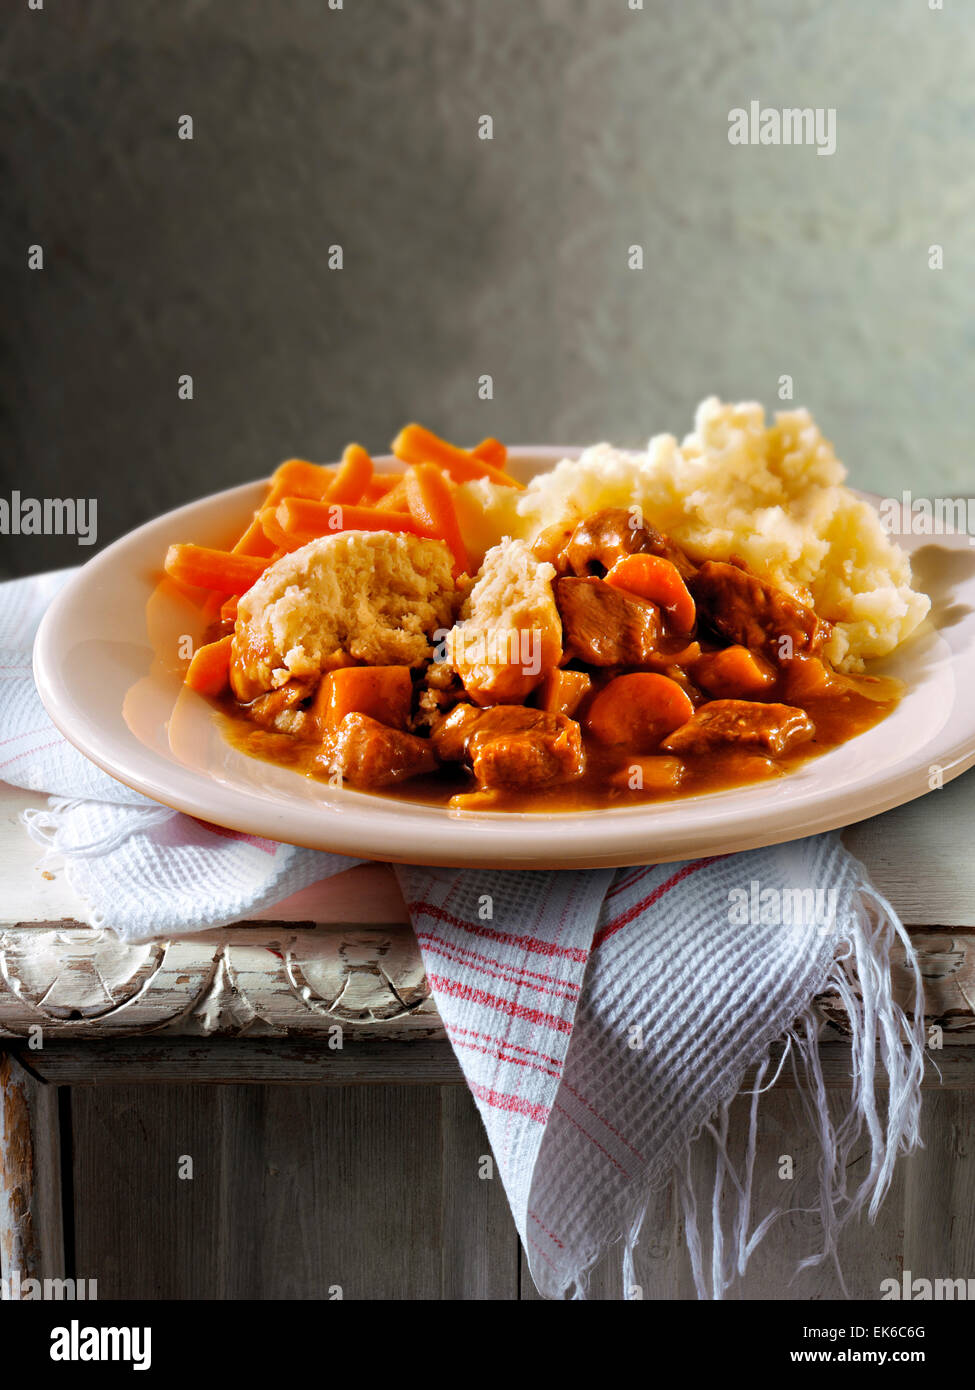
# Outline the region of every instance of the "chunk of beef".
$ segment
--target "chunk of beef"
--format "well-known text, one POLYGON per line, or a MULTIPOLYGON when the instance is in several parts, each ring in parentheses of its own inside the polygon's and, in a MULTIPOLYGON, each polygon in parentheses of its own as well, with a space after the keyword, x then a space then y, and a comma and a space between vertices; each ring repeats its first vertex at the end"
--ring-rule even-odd
POLYGON ((277 689, 260 696, 246 707, 247 716, 260 726, 278 731, 297 735, 305 733, 314 723, 313 716, 303 705, 311 696, 315 686, 314 678, 296 679, 289 681, 277 689))
POLYGON ((490 736, 475 736, 470 747, 473 773, 480 787, 487 789, 499 788, 530 789, 551 786, 570 781, 582 774, 583 764, 579 726, 568 720, 563 730, 542 735, 529 732, 490 736))
POLYGON ((498 732, 508 732, 531 728, 541 712, 521 705, 499 705, 484 709, 471 703, 463 703, 455 706, 435 727, 431 739, 438 756, 445 761, 460 761, 466 757, 468 741, 478 727, 498 732))
POLYGON ((323 741, 323 750, 319 760, 322 769, 330 773, 337 771, 353 786, 368 788, 386 787, 434 770, 439 763, 431 741, 387 726, 365 714, 349 713, 343 717, 336 730, 323 741))
POLYGON ((601 577, 617 560, 629 554, 646 553, 658 555, 671 561, 684 579, 694 572, 694 565, 677 545, 646 522, 637 521, 635 513, 622 508, 599 511, 577 525, 564 549, 565 562, 575 575, 601 577))
POLYGON ((638 666, 645 663, 653 653, 660 630, 660 614, 656 605, 595 578, 563 577, 555 581, 556 602, 564 627, 565 654, 596 666, 638 666))
POLYGON ((685 754, 702 753, 722 746, 735 745, 759 747, 776 756, 812 738, 815 733, 814 725, 804 710, 783 704, 731 699, 710 701, 697 709, 692 718, 662 741, 661 748, 669 752, 685 754))
POLYGON ((521 706, 495 706, 485 710, 467 704, 456 707, 440 724, 432 739, 440 758, 468 762, 481 788, 511 788, 526 789, 553 785, 572 780, 582 774, 584 764, 580 726, 566 716, 521 706))
POLYGON ((762 652, 779 664, 787 664, 793 654, 820 651, 829 628, 820 620, 814 611, 756 576, 739 564, 706 561, 688 582, 700 615, 716 630, 731 641, 762 652))

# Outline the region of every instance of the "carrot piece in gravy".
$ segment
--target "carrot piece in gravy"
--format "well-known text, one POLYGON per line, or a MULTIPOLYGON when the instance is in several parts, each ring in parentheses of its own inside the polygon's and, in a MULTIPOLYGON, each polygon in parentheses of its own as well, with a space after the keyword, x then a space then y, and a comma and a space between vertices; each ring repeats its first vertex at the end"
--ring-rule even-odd
POLYGON ((206 597, 201 606, 201 613, 208 626, 218 620, 224 600, 224 594, 218 591, 212 590, 206 597))
POLYGON ((696 615, 695 603, 675 565, 668 559, 650 553, 636 553, 623 556, 614 563, 605 575, 605 582, 656 603, 667 612, 675 627, 688 633, 693 627, 696 615))
POLYGON ((746 698, 758 696, 776 681, 776 673, 773 667, 758 654, 741 645, 734 645, 717 651, 705 653, 693 664, 693 679, 707 691, 718 698, 746 698))
POLYGON ((364 714, 389 727, 407 730, 412 697, 412 683, 409 666, 348 666, 331 671, 323 677, 313 705, 313 712, 322 733, 336 731, 346 714, 364 714))
POLYGON ((660 674, 639 672, 619 676, 611 680, 595 697, 590 705, 584 721, 586 727, 593 736, 607 744, 625 744, 635 753, 654 752, 663 738, 686 723, 693 716, 694 707, 686 692, 673 680, 660 674))

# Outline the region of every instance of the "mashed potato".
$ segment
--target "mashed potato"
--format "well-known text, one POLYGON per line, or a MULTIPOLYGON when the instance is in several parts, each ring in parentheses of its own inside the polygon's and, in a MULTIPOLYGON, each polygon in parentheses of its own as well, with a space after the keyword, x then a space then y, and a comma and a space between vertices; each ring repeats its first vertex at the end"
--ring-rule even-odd
POLYGON ((608 507, 638 506, 652 524, 682 545, 693 558, 740 556, 760 577, 809 604, 834 627, 825 652, 841 670, 859 671, 866 660, 888 654, 916 628, 930 609, 929 599, 911 588, 910 560, 884 530, 874 509, 845 486, 846 471, 806 410, 781 411, 769 425, 758 403, 724 404, 712 396, 697 408, 694 431, 679 444, 672 435, 654 436, 645 452, 622 451, 603 443, 586 450, 578 461, 565 460, 518 492, 484 481, 463 485, 458 510, 466 541, 476 555, 506 534, 531 541, 544 527, 608 507))
POLYGON ((452 624, 457 596, 452 577, 452 557, 445 543, 401 533, 349 531, 316 540, 276 561, 240 600, 232 647, 231 682, 236 697, 245 702, 294 678, 312 678, 351 657, 370 664, 418 664, 432 654, 429 635, 452 624))

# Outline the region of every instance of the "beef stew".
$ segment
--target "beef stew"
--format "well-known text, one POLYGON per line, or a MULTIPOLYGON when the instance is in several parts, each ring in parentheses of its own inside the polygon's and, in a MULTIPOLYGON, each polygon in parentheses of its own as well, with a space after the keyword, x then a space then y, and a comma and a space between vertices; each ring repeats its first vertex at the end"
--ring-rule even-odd
MULTIPOLYGON (((292 680, 246 704, 226 695, 220 701, 232 741, 250 754, 275 760, 332 783, 458 809, 563 811, 655 801, 774 779, 875 725, 898 703, 899 683, 884 678, 848 676, 834 671, 821 654, 829 628, 813 610, 763 581, 738 560, 696 562, 667 537, 623 509, 606 509, 576 524, 541 533, 532 549, 535 558, 554 567, 551 589, 563 630, 561 661, 519 682, 529 692, 516 701, 488 704, 473 698, 454 669, 436 655, 417 665, 370 667, 352 661, 315 679, 292 680)), ((234 629, 229 622, 213 631, 216 639, 234 629)))

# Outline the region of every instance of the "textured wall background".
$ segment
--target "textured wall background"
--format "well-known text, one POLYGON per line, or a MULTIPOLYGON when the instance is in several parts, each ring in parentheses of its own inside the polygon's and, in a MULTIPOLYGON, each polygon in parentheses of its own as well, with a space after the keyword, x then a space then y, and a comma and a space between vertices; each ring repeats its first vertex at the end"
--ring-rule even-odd
MULTIPOLYGON (((346 0, 340 12, 320 0, 47 0, 41 12, 7 0, 0 50, 3 169, 0 494, 99 497, 100 544, 179 501, 260 474, 289 453, 330 460, 351 436, 380 451, 403 419, 414 416, 464 441, 492 432, 512 441, 639 442, 662 428, 683 434, 702 394, 756 397, 775 407, 778 376, 788 372, 861 484, 880 489, 975 491, 971 458, 975 179, 971 96, 975 14, 956 0, 935 12, 922 0, 649 0, 636 12, 623 0, 346 0), (728 145, 728 111, 755 98, 767 106, 836 106, 838 151, 728 145), (45 270, 26 270, 28 244, 44 245, 45 270), (627 269, 629 244, 646 246, 646 269, 627 269), (326 248, 342 243, 346 268, 327 271, 326 248), (192 372, 196 399, 177 399, 177 377, 192 372), (944 244, 945 270, 928 269, 928 245, 944 244), (494 141, 477 140, 479 114, 494 116, 494 141), (494 401, 477 400, 476 381, 494 375, 494 401), (193 142, 176 138, 182 113, 194 116, 193 142)), ((28 572, 88 557, 68 538, 0 538, 6 572, 28 572)))

